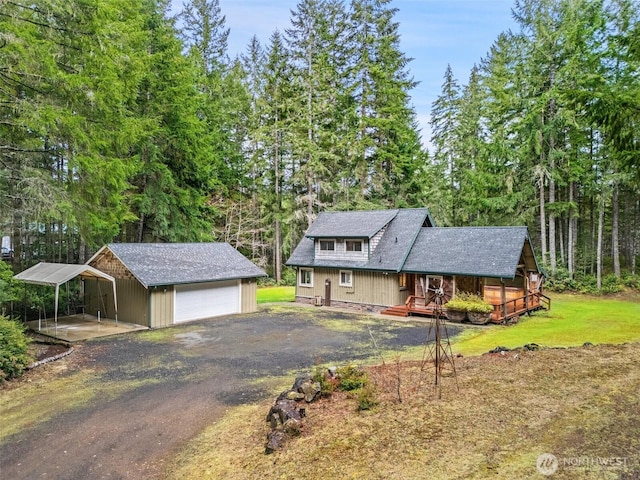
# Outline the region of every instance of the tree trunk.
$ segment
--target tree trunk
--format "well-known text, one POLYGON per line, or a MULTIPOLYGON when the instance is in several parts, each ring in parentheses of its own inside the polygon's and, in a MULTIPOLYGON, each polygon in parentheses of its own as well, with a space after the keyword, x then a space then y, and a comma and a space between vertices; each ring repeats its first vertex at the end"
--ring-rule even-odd
POLYGON ((282 229, 280 219, 282 203, 281 199, 280 172, 280 148, 279 141, 280 139, 278 125, 278 115, 276 111, 276 123, 274 144, 275 148, 274 162, 275 172, 275 193, 276 201, 275 210, 276 218, 274 228, 274 239, 275 243, 274 247, 275 265, 275 273, 276 281, 279 285, 282 279, 282 229))
POLYGON ((612 245, 612 250, 614 273, 618 279, 621 277, 620 260, 619 237, 619 187, 617 182, 616 182, 613 189, 612 206, 612 239, 611 237, 612 245))
POLYGON ((573 193, 574 185, 572 181, 569 184, 569 198, 568 221, 567 244, 567 266, 569 278, 573 279, 574 275, 575 261, 575 230, 573 207, 574 197, 574 191, 573 193))
POLYGON ((541 236, 541 252, 543 263, 546 263, 548 258, 547 245, 546 223, 545 206, 545 193, 544 184, 545 176, 544 171, 541 171, 539 180, 540 184, 539 191, 540 222, 541 236))
POLYGON ((598 215, 597 238, 596 272, 597 282, 597 288, 599 291, 602 287, 602 261, 603 239, 604 215, 604 193, 601 193, 601 195, 598 206, 598 215))
POLYGON ((562 217, 558 219, 557 225, 559 230, 557 237, 559 242, 560 263, 562 266, 566 266, 565 241, 565 232, 564 223, 562 217))
POLYGON ((548 203, 552 209, 548 215, 549 227, 548 234, 549 232, 549 262, 552 274, 556 273, 557 266, 556 241, 556 222, 555 215, 553 211, 553 207, 555 202, 555 182, 553 178, 553 174, 555 167, 555 163, 552 159, 550 165, 549 188, 549 199, 548 203))

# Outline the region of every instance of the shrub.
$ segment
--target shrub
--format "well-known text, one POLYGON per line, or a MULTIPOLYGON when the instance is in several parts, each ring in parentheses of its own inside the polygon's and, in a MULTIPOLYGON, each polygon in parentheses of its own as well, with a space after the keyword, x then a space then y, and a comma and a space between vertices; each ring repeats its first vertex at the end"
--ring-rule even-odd
POLYGON ((623 285, 629 288, 636 289, 640 288, 640 277, 636 275, 629 274, 625 274, 624 276, 623 274, 622 281, 623 285))
POLYGON ((602 292, 606 294, 618 293, 624 290, 624 286, 621 279, 617 278, 614 274, 609 274, 602 279, 602 292))
POLYGON ((357 394, 358 410, 361 411, 369 410, 375 407, 378 403, 374 387, 369 384, 367 384, 360 389, 357 394))
POLYGON ((480 313, 489 313, 493 310, 493 306, 477 295, 464 292, 460 292, 451 300, 445 304, 446 309, 480 313))
POLYGON ((25 335, 25 327, 21 324, 4 316, 0 316, 0 381, 20 376, 25 370, 32 359, 28 354, 28 348, 31 340, 25 335))
POLYGON ((337 370, 336 375, 340 380, 339 388, 344 391, 352 391, 363 388, 367 382, 367 377, 365 373, 356 367, 352 366, 345 366, 347 367, 342 367, 337 370))
POLYGON ((332 378, 329 377, 327 369, 319 365, 317 365, 314 370, 312 377, 313 381, 320 384, 321 391, 321 395, 326 397, 331 395, 334 391, 336 387, 336 382, 332 381, 332 378))

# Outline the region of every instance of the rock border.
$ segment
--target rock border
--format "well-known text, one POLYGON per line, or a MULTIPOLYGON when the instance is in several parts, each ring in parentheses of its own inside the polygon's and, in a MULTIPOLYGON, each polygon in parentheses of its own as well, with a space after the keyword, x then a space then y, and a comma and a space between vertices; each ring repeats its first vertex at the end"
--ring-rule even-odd
POLYGON ((300 406, 311 403, 321 396, 321 382, 315 382, 310 373, 296 377, 291 389, 282 392, 278 397, 266 416, 266 421, 271 425, 271 430, 267 435, 267 442, 265 448, 265 454, 270 454, 282 449, 287 440, 300 434, 304 426, 302 421, 306 416, 306 407, 300 406))
POLYGON ((26 369, 29 370, 33 369, 45 364, 58 360, 67 356, 74 352, 74 348, 69 346, 69 349, 57 355, 50 357, 45 358, 39 361, 33 363, 27 366, 26 369))

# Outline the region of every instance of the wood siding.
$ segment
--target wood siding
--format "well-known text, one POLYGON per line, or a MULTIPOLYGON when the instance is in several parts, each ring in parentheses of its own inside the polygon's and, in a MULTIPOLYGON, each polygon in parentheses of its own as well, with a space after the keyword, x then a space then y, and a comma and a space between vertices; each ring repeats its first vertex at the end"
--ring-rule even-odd
POLYGON ((387 227, 385 226, 377 233, 371 238, 370 247, 370 253, 373 254, 381 239, 386 231, 387 227))
POLYGON ((255 278, 248 279, 243 279, 241 283, 241 313, 251 313, 257 311, 257 282, 255 278))
POLYGON ((381 272, 359 271, 352 271, 353 279, 351 287, 343 287, 339 285, 339 271, 344 269, 329 269, 323 268, 313 270, 313 287, 304 287, 297 285, 295 294, 300 297, 313 298, 317 296, 325 298, 325 283, 328 278, 331 282, 331 301, 336 301, 370 305, 387 306, 403 303, 407 297, 407 291, 400 288, 397 274, 393 273, 385 274, 381 272))
MULTIPOLYGON (((133 323, 145 326, 149 326, 148 312, 147 307, 148 291, 136 280, 116 278, 116 286, 118 301, 118 320, 129 323, 133 323)), ((111 283, 102 282, 99 284, 94 280, 85 280, 85 312, 98 316, 96 312, 100 311, 101 316, 114 319, 115 313, 113 310, 113 292, 111 283)))
POLYGON ((135 277, 121 261, 106 247, 103 252, 91 262, 91 266, 117 279, 124 279, 135 280, 135 277))
POLYGON ((174 324, 175 298, 174 286, 164 286, 154 287, 150 289, 149 300, 149 307, 151 318, 149 327, 153 328, 158 328, 170 326, 174 324))
MULTIPOLYGON (((368 253, 369 249, 368 244, 368 239, 365 238, 361 239, 348 239, 351 240, 360 240, 362 243, 362 249, 360 252, 356 251, 346 251, 346 240, 337 238, 332 240, 335 242, 334 246, 335 250, 329 251, 320 250, 320 239, 315 239, 315 255, 316 259, 347 261, 364 261, 368 260, 368 253)), ((323 241, 332 239, 322 239, 323 241)))

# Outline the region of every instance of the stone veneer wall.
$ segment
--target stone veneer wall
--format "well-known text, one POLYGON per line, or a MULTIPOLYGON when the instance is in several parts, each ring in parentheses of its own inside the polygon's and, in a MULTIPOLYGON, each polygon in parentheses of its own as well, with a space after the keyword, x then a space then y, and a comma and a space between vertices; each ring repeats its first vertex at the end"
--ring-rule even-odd
MULTIPOLYGON (((389 307, 386 306, 374 305, 368 304, 364 304, 340 301, 332 300, 331 303, 331 307, 337 308, 341 308, 351 310, 355 312, 365 312, 378 313, 389 307)), ((296 296, 295 302, 310 305, 315 305, 315 298, 296 296)))

